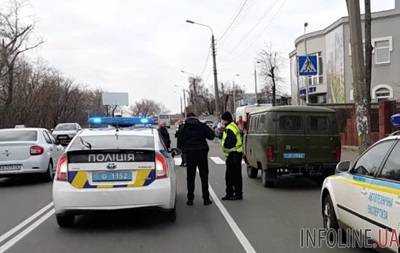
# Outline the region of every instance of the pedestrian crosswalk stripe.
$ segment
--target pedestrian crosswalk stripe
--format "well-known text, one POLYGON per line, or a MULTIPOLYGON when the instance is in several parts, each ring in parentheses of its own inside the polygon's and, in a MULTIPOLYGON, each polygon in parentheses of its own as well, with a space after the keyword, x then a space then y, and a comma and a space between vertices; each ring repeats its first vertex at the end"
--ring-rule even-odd
POLYGON ((182 158, 178 157, 175 157, 174 159, 175 165, 180 165, 182 162, 182 158))
POLYGON ((220 165, 224 165, 225 163, 226 162, 219 157, 210 157, 210 158, 215 164, 220 165))

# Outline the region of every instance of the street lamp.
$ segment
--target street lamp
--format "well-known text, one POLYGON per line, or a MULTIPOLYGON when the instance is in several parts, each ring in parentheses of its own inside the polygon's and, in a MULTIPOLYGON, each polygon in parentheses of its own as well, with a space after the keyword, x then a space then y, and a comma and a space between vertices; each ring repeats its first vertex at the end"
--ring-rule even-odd
POLYGON ((209 26, 204 24, 198 23, 194 21, 190 20, 186 20, 187 23, 192 24, 193 24, 205 27, 209 29, 211 33, 211 42, 213 61, 214 83, 215 101, 215 115, 218 117, 220 113, 219 110, 219 99, 218 80, 217 73, 216 58, 215 39, 213 29, 209 26))

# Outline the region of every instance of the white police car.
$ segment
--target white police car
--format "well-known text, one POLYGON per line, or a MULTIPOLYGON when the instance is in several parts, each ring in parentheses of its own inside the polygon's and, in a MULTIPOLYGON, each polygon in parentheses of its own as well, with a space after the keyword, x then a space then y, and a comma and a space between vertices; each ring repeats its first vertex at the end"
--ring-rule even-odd
POLYGON ((373 242, 372 246, 386 249, 394 252, 398 252, 399 246, 400 224, 400 136, 393 133, 393 135, 377 142, 353 162, 345 161, 338 164, 336 169, 339 173, 326 179, 323 185, 321 195, 323 223, 325 228, 335 229, 334 230, 351 228, 351 231, 356 231, 360 233, 362 237, 366 238, 373 242))
MULTIPOLYGON (((144 207, 159 207, 165 210, 171 219, 175 221, 176 177, 173 156, 180 151, 173 149, 171 153, 166 149, 156 129, 148 128, 116 128, 85 129, 78 133, 68 146, 58 162, 53 187, 53 197, 57 221, 60 227, 73 226, 76 214, 97 210, 114 210, 144 207)), ((92 124, 127 126, 137 124, 149 123, 147 119, 123 118, 96 118, 88 120, 92 124)))

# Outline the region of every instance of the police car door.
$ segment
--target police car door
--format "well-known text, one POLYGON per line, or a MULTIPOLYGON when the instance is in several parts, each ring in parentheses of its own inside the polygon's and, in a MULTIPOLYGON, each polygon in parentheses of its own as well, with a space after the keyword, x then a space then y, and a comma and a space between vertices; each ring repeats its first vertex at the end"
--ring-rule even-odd
POLYGON ((391 148, 393 144, 393 141, 385 141, 376 144, 368 150, 358 159, 349 173, 345 173, 340 177, 336 179, 336 194, 337 198, 336 200, 339 213, 339 219, 344 223, 352 228, 363 231, 372 227, 367 217, 368 209, 368 201, 370 189, 368 182, 374 179, 388 152, 391 148))
POLYGON ((369 205, 370 212, 376 221, 376 227, 378 230, 374 234, 375 241, 382 246, 387 247, 397 252, 399 247, 400 221, 400 142, 398 142, 388 157, 375 183, 378 186, 370 190, 369 205))

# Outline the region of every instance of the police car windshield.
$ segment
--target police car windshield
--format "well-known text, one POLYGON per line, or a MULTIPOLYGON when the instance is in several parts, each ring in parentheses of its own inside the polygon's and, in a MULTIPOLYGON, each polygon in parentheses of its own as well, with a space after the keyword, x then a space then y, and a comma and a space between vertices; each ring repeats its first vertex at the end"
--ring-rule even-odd
MULTIPOLYGON (((154 138, 151 136, 122 135, 119 135, 117 139, 115 135, 101 135, 97 136, 81 136, 85 143, 90 143, 91 147, 90 150, 121 149, 127 150, 132 149, 154 149, 154 138)), ((71 151, 79 150, 88 149, 84 144, 83 146, 80 138, 75 138, 71 145, 69 149, 71 151)))
POLYGON ((55 129, 57 131, 61 131, 76 130, 76 125, 72 123, 68 123, 64 124, 58 124, 55 129))

